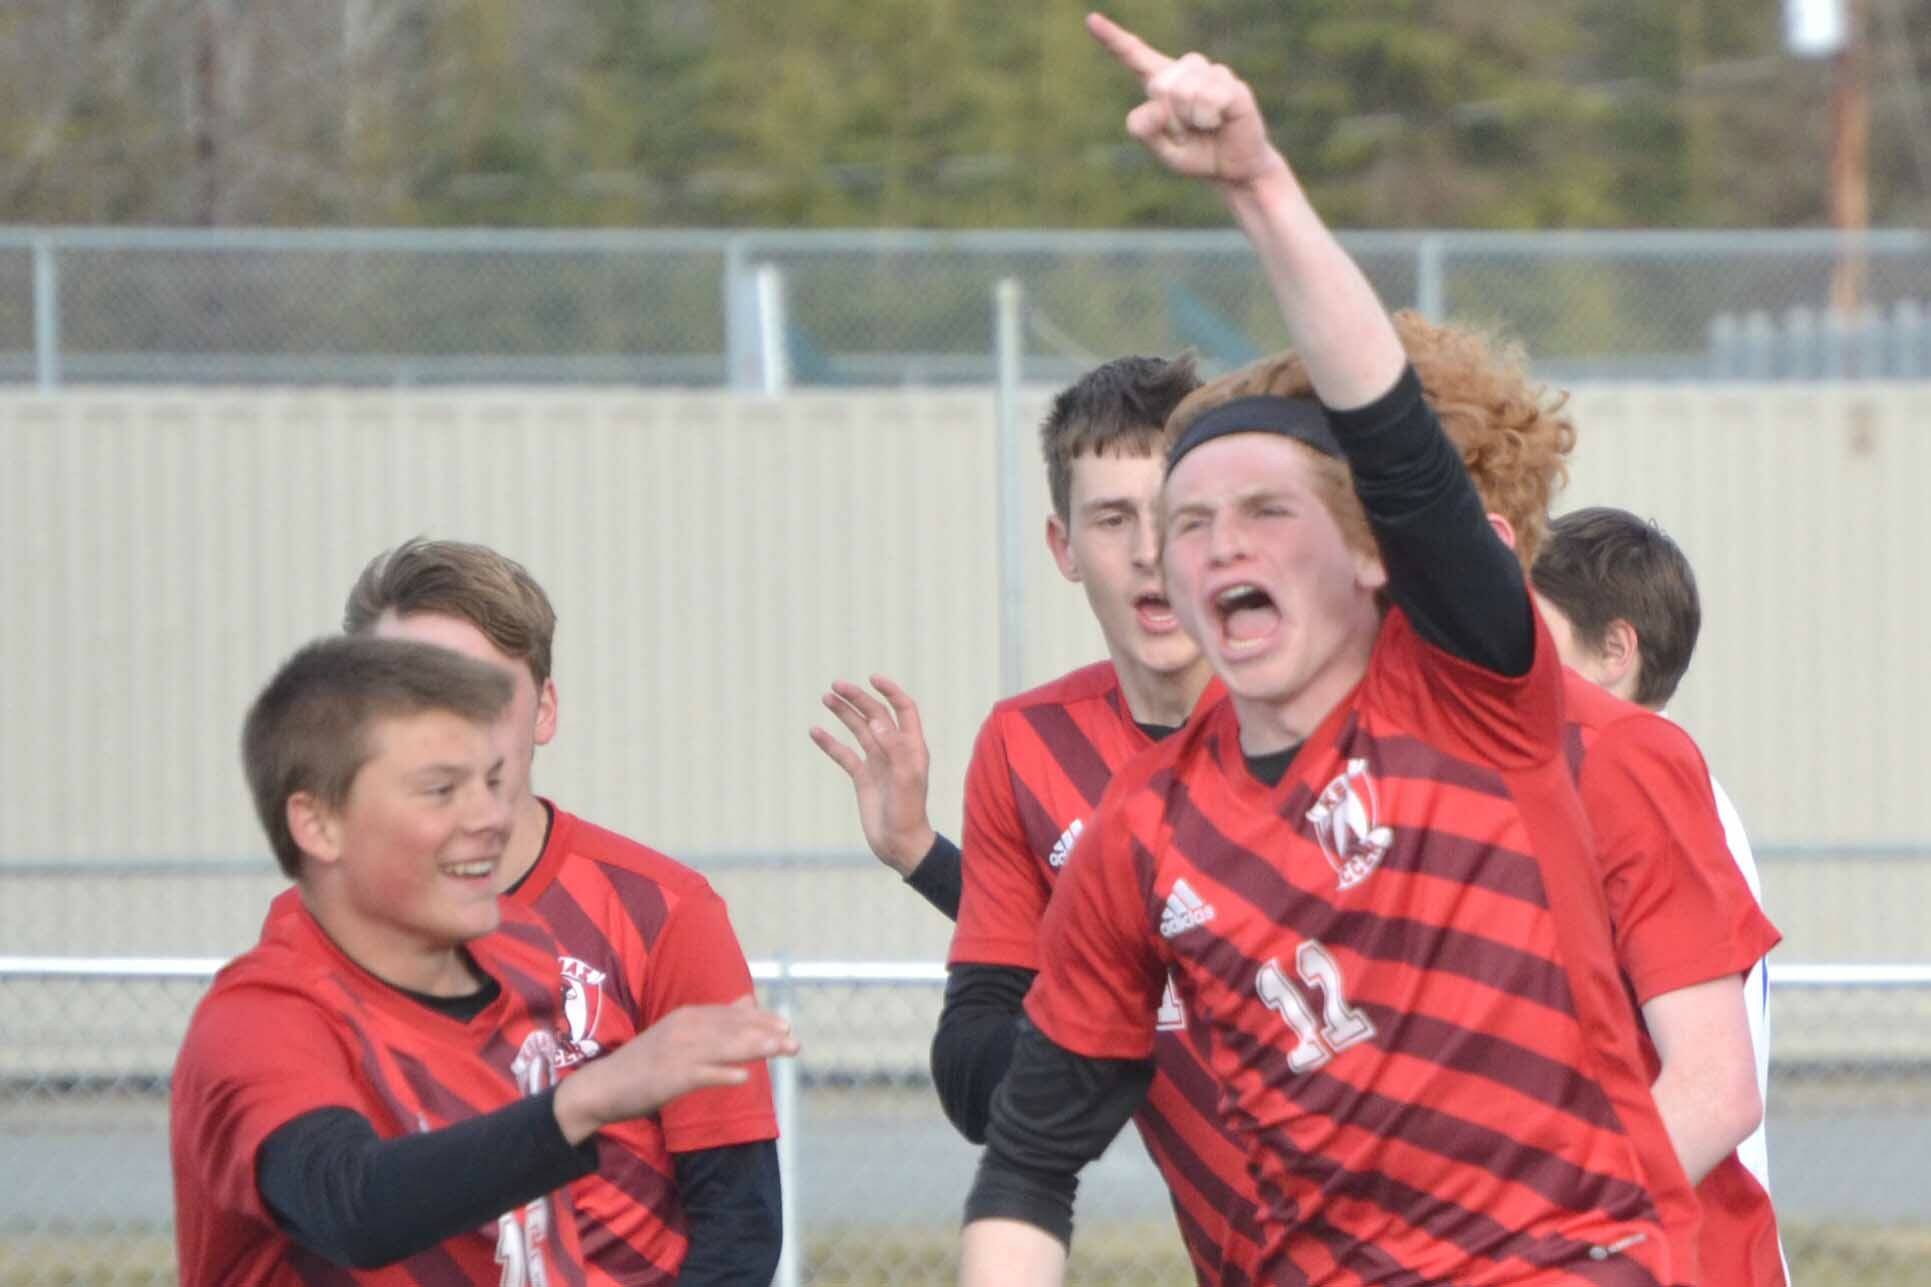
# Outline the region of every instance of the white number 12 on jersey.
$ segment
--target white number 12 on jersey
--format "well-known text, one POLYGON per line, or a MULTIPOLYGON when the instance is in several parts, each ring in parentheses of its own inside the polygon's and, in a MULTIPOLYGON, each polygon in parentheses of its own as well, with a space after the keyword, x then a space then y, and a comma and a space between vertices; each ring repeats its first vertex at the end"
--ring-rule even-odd
POLYGON ((1169 972, 1156 1015, 1156 1029, 1163 1031, 1184 1031, 1187 1027, 1185 1010, 1179 996, 1173 976, 1169 972))
POLYGON ((548 1198, 538 1198, 519 1211, 506 1212, 499 1217, 496 1262, 503 1266, 499 1287, 549 1287, 549 1275, 542 1245, 547 1241, 549 1220, 548 1198))
POLYGON ((1318 1019, 1300 990, 1289 980, 1274 959, 1269 959, 1258 972, 1255 985, 1262 1002, 1282 1016, 1297 1038, 1288 1058, 1289 1071, 1301 1074, 1322 1066, 1340 1051, 1375 1036, 1375 1027, 1365 1015, 1347 1004, 1343 979, 1338 963, 1317 940, 1303 941, 1296 953, 1297 974, 1305 985, 1320 992, 1323 1012, 1318 1019))

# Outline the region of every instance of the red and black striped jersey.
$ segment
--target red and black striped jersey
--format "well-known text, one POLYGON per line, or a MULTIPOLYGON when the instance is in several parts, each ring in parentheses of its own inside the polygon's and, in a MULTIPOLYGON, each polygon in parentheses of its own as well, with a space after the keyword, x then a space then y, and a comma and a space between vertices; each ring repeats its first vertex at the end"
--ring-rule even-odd
MULTIPOLYGON (((608 1052, 681 1005, 729 1003, 754 991, 749 971, 723 902, 702 876, 656 851, 552 806, 551 830, 536 864, 506 899, 537 913, 559 943, 566 1036, 561 1060, 566 1067, 608 1052)), ((572 1189, 592 1282, 637 1286, 674 1283, 688 1247, 686 1221, 674 1178, 673 1154, 777 1138, 778 1132, 767 1069, 759 1062, 746 1084, 693 1092, 664 1107, 658 1114, 601 1130, 599 1170, 572 1189)))
POLYGON ((500 929, 464 945, 477 966, 500 984, 499 996, 467 1023, 434 1011, 366 972, 340 951, 297 900, 289 900, 270 913, 259 944, 223 969, 195 1012, 171 1078, 171 1131, 180 1279, 185 1283, 264 1287, 359 1283, 414 1287, 457 1282, 501 1284, 585 1284, 575 1220, 565 1191, 546 1195, 477 1229, 379 1270, 350 1270, 330 1264, 287 1238, 261 1199, 255 1163, 263 1141, 280 1127, 318 1108, 348 1108, 364 1116, 383 1139, 431 1131, 499 1109, 552 1085, 560 1047, 556 948, 548 932, 536 919, 505 905, 500 929))
MULTIPOLYGON (((1639 1008, 1655 997, 1710 980, 1748 973, 1780 940, 1729 851, 1705 761, 1691 736, 1670 721, 1610 694, 1573 671, 1565 671, 1568 751, 1585 811, 1595 832, 1615 938, 1617 959, 1638 1016, 1640 1047, 1652 1083, 1662 1065, 1642 1021, 1639 1008)), ((1700 1225, 1669 1227, 1679 1277, 1711 1287, 1782 1287, 1786 1277, 1770 1197, 1733 1152, 1698 1183, 1700 1225)))
POLYGON ((1650 1284, 1673 1282, 1658 1206, 1693 1202, 1649 1093, 1615 964, 1602 879, 1562 749, 1562 682, 1551 639, 1538 622, 1534 664, 1524 677, 1506 679, 1425 644, 1398 608, 1385 620, 1364 678, 1305 741, 1278 787, 1259 782, 1245 764, 1232 702, 1224 702, 1121 771, 1060 882, 1044 920, 1041 973, 1026 1002, 1028 1015, 1053 1042, 1089 1058, 1144 1058, 1155 1038, 1148 1012, 1170 977, 1204 1028, 1223 1116, 1242 1141, 1257 1184, 1265 1235, 1252 1280, 1265 1283, 1650 1284))
MULTIPOLYGON (((1118 767, 1155 744, 1133 718, 1111 662, 1100 662, 998 704, 983 724, 967 774, 960 914, 949 956, 951 964, 974 963, 1039 969, 1038 931, 1059 872, 1118 767)), ((1170 989, 1159 999, 1154 1050, 1157 1074, 1135 1124, 1169 1188, 1179 1226, 1201 1283, 1239 1283, 1222 1275, 1231 1248, 1256 1241, 1259 1231, 1242 1151, 1217 1118, 1218 1089, 1176 994, 1170 989)), ((1216 680, 1196 708, 1211 705, 1223 691, 1216 680)))

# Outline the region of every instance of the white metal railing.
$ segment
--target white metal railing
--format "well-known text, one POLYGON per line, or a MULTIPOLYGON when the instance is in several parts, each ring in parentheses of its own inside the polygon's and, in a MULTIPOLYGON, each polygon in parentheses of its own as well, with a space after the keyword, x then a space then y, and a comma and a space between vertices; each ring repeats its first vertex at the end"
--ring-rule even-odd
MULTIPOLYGON (((68 877, 277 877, 273 861, 265 848, 259 851, 199 857, 53 857, 22 854, 0 855, 0 878, 54 879, 68 877)), ((750 870, 876 870, 879 860, 868 851, 852 849, 815 849, 778 852, 755 850, 708 850, 682 854, 678 860, 704 874, 750 870)), ((1843 841, 1752 841, 1753 853, 1761 865, 1820 859, 1851 859, 1931 863, 1931 836, 1921 839, 1893 842, 1843 841)))
MULTIPOLYGON (((16 956, 0 955, 0 979, 86 980, 211 979, 227 958, 16 956)), ((947 967, 935 962, 849 961, 792 961, 782 958, 750 961, 752 980, 763 983, 907 986, 944 983, 947 967)), ((1931 987, 1931 962, 1919 963, 1781 963, 1771 966, 1771 986, 1797 989, 1832 988, 1931 987)))

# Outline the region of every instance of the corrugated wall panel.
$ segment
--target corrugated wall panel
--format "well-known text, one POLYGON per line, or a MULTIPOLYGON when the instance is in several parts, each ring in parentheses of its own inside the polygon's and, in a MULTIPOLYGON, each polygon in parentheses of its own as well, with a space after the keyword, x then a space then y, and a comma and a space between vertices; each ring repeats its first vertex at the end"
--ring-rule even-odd
MULTIPOLYGON (((8 610, 0 657, 7 688, 0 854, 12 858, 206 855, 258 851, 233 753, 244 704, 278 659, 305 639, 337 627, 345 589, 370 553, 418 532, 488 541, 527 561, 558 602, 562 737, 539 757, 538 780, 587 812, 682 851, 847 849, 854 842, 848 786, 804 738, 829 679, 886 670, 920 693, 936 731, 935 778, 957 782, 975 722, 996 694, 996 541, 990 404, 979 395, 738 400, 719 397, 118 394, 0 401, 0 428, 13 468, 2 483, 8 610)), ((939 815, 956 826, 956 802, 941 794, 939 815)))
MULTIPOLYGON (((345 589, 370 553, 416 532, 485 540, 525 559, 558 601, 562 732, 539 759, 538 782, 587 812, 679 852, 851 850, 859 843, 844 780, 804 739, 829 679, 889 672, 920 696, 934 745, 934 818, 953 828, 970 739, 999 685, 994 409, 986 394, 821 394, 770 401, 713 395, 513 393, 127 393, 0 397, 0 525, 4 731, 0 731, 0 859, 228 854, 259 851, 233 757, 242 707, 276 661, 303 639, 335 627, 345 589)), ((1931 509, 1919 495, 1931 472, 1931 390, 1629 389, 1585 391, 1575 405, 1585 431, 1566 505, 1610 500, 1662 519, 1697 561, 1707 603, 1706 642, 1675 711, 1699 736, 1761 838, 1907 842, 1931 837, 1931 796, 1915 781, 1931 707, 1922 552, 1931 549, 1931 509)), ((1059 578, 1039 534, 1048 506, 1032 435, 1044 399, 1026 399, 1027 683, 1037 683, 1101 653, 1082 593, 1059 578)))
POLYGON ((1697 656, 1672 711, 1698 738, 1756 835, 1788 841, 1916 842, 1931 839, 1931 809, 1921 785, 1922 741, 1931 724, 1930 605, 1931 510, 1922 497, 1931 475, 1931 393, 1920 387, 1795 388, 1629 389, 1586 391, 1575 404, 1582 432, 1572 484, 1560 508, 1613 503, 1657 519, 1680 541, 1697 569, 1705 619, 1697 656))

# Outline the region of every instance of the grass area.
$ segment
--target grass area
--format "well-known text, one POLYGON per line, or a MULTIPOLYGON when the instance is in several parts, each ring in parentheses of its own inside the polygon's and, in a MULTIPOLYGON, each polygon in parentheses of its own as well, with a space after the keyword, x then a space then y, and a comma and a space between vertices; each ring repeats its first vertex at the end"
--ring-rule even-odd
MULTIPOLYGON (((30 1234, 0 1233, 0 1287, 173 1287, 176 1281, 171 1240, 164 1232, 49 1230, 30 1234)), ((1834 1225, 1786 1228, 1785 1241, 1794 1281, 1804 1287, 1931 1287, 1931 1227, 1884 1229, 1834 1225)), ((956 1239, 950 1231, 852 1228, 811 1237, 806 1247, 803 1281, 815 1287, 909 1287, 950 1284, 956 1279, 956 1239)), ((1190 1281, 1190 1274, 1167 1229, 1089 1228, 1079 1233, 1068 1283, 1110 1287, 1165 1287, 1190 1281)))

